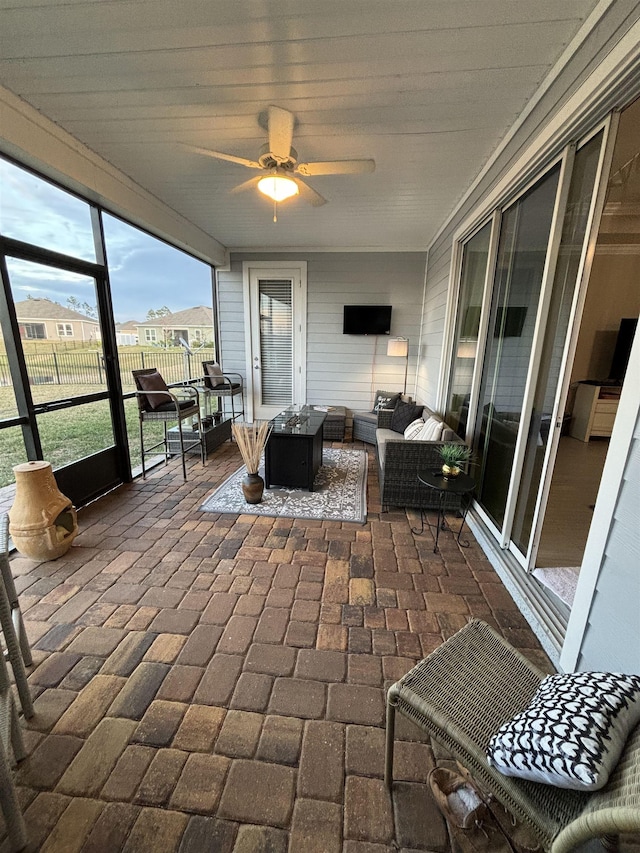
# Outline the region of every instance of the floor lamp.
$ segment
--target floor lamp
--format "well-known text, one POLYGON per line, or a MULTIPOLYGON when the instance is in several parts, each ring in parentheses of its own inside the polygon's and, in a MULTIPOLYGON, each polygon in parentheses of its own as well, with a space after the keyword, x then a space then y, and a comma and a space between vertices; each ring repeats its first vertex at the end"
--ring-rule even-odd
POLYGON ((397 337, 389 340, 387 344, 387 356, 396 357, 405 357, 405 369, 403 394, 406 394, 407 377, 408 367, 408 350, 409 342, 407 338, 401 337, 397 337))

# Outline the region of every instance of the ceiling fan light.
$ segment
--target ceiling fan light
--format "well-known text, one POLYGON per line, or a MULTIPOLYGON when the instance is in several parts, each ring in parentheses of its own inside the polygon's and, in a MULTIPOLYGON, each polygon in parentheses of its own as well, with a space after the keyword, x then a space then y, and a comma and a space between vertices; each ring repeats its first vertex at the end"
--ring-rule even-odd
POLYGON ((257 186, 262 193, 276 202, 281 202, 299 193, 299 189, 297 183, 292 179, 288 177, 280 175, 269 175, 260 179, 257 186))

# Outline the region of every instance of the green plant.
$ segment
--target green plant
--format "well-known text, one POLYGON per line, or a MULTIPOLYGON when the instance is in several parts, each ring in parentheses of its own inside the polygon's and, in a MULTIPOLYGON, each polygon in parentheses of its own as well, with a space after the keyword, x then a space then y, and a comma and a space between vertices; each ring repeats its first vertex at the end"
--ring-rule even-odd
POLYGON ((467 445, 460 443, 447 443, 439 447, 439 452, 444 464, 451 468, 460 467, 470 459, 471 454, 471 450, 467 445))

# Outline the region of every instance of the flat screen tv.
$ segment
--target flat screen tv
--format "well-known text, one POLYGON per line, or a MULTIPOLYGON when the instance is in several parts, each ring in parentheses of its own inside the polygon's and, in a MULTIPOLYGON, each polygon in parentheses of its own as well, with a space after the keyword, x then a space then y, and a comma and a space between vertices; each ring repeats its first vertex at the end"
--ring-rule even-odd
POLYGON ((390 335, 392 305, 345 305, 343 317, 343 334, 358 335, 390 335))
POLYGON ((633 342, 636 331, 638 320, 637 318, 625 318, 621 319, 614 352, 609 376, 609 380, 621 382, 624 381, 633 342))

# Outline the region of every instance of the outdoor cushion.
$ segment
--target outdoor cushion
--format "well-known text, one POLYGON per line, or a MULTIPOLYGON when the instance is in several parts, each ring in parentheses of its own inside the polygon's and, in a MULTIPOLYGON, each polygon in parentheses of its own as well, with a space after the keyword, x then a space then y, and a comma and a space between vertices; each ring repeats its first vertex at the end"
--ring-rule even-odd
POLYGON ((222 370, 218 363, 210 362, 205 365, 208 376, 217 383, 223 381, 224 377, 222 370))
POLYGON ((423 424, 422 428, 418 434, 414 436, 414 439, 425 441, 440 441, 444 425, 443 422, 436 417, 430 416, 423 424))
POLYGON ((418 418, 413 421, 405 428, 404 433, 404 437, 407 441, 418 437, 419 433, 424 429, 425 423, 422 418, 418 418))
POLYGON ((381 408, 388 409, 393 409, 400 399, 400 393, 390 392, 377 389, 374 401, 372 412, 375 413, 381 408))
POLYGON ((168 387, 160 374, 156 371, 153 373, 138 375, 137 380, 140 386, 143 391, 164 391, 164 394, 157 393, 145 395, 145 399, 148 406, 151 410, 156 410, 164 404, 172 404, 172 399, 168 391, 168 387))
POLYGON ((391 418, 391 429, 396 432, 403 433, 407 426, 413 421, 420 417, 423 407, 412 403, 399 401, 396 405, 391 418))
POLYGON ((487 752, 488 762, 505 775, 575 790, 598 790, 605 785, 623 749, 628 735, 640 720, 640 676, 597 672, 580 672, 546 676, 527 708, 503 725, 490 741, 487 752))

